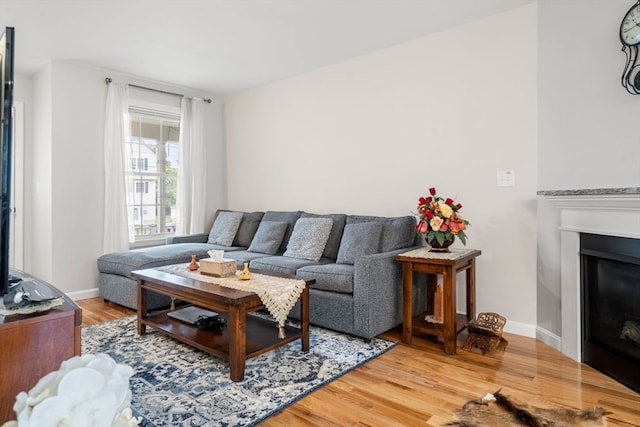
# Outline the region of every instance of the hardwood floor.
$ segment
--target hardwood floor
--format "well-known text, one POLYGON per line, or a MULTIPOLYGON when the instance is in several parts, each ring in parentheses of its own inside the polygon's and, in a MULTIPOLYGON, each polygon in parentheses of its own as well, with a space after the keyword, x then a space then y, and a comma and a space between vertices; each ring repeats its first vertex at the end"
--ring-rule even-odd
MULTIPOLYGON (((453 420, 452 413, 469 400, 480 398, 487 393, 501 389, 503 393, 513 398, 543 407, 587 408, 591 406, 601 406, 611 412, 608 418, 608 426, 640 426, 640 395, 588 366, 575 362, 549 346, 534 339, 510 334, 504 334, 508 342, 491 355, 482 355, 478 350, 466 351, 459 348, 456 356, 449 356, 443 353, 440 343, 416 336, 411 346, 399 344, 379 357, 357 368, 340 378, 317 390, 265 421, 260 425, 277 427, 306 426, 438 426, 453 420)), ((100 297, 78 301, 83 310, 83 326, 134 314, 131 310, 109 303, 104 303, 100 297)), ((384 338, 400 342, 401 332, 399 328, 383 334, 384 338)), ((462 345, 465 338, 462 333, 457 344, 462 345)))

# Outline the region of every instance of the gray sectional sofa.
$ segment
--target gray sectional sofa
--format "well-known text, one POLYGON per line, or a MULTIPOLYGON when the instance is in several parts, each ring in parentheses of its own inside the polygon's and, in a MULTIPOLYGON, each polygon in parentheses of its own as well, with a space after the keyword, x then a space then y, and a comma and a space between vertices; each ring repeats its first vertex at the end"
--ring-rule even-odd
MULTIPOLYGON (((310 320, 312 324, 369 339, 402 323, 402 273, 400 263, 395 260, 395 256, 418 245, 414 216, 405 216, 392 218, 339 214, 322 215, 299 211, 243 212, 220 210, 216 213, 211 231, 207 234, 169 237, 166 245, 102 255, 98 260, 100 295, 106 300, 136 309, 136 282, 130 271, 164 265, 189 262, 193 254, 199 259, 208 257, 207 250, 220 249, 225 250, 224 259, 234 259, 239 267, 248 261, 250 269, 297 275, 304 278, 313 278, 317 282, 310 288, 310 320)), ((414 312, 425 311, 424 286, 414 286, 414 312)), ((170 301, 164 296, 153 294, 150 298, 150 307, 155 308, 168 305, 170 301)), ((300 308, 298 303, 289 315, 296 319, 300 319, 300 308)))

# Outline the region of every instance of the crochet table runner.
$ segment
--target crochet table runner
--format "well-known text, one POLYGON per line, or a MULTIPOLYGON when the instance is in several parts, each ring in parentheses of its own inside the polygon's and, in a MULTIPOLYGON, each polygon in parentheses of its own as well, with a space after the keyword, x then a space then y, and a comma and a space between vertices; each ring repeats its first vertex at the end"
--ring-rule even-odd
POLYGON ((227 277, 215 277, 202 274, 197 271, 190 271, 185 263, 158 268, 173 274, 238 290, 253 292, 257 294, 265 307, 278 323, 279 329, 279 337, 284 339, 284 327, 287 316, 300 296, 306 284, 304 280, 298 279, 292 279, 260 274, 256 273, 252 273, 252 279, 248 280, 243 280, 239 279, 240 271, 237 271, 235 276, 227 277))

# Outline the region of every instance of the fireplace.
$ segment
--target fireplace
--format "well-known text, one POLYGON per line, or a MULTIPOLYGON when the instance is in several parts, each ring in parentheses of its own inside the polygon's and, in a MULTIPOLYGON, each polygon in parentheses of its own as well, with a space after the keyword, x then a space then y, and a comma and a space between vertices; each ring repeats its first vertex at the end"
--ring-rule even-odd
MULTIPOLYGON (((634 239, 640 239, 640 187, 636 188, 580 190, 554 190, 537 192, 553 206, 559 209, 560 213, 558 226, 560 233, 560 245, 559 250, 560 266, 561 337, 555 342, 551 339, 550 344, 561 350, 563 354, 579 362, 583 362, 583 329, 588 326, 583 325, 582 307, 584 300, 581 280, 582 272, 581 237, 586 234, 634 239)), ((617 272, 614 261, 600 262, 602 272, 617 272)), ((633 371, 639 370, 637 360, 633 371)))
POLYGON ((635 390, 640 391, 640 239, 580 233, 580 254, 581 266, 580 270, 581 296, 582 340, 581 353, 583 362, 612 377, 635 390))

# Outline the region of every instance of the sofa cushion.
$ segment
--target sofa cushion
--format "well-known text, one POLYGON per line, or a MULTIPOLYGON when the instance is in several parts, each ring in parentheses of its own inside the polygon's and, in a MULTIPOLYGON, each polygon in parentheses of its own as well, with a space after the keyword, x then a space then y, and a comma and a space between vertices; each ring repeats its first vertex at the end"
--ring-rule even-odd
POLYGON ((315 279, 316 283, 310 286, 311 288, 324 290, 334 292, 349 294, 353 293, 354 274, 355 266, 348 264, 341 264, 332 263, 328 264, 304 266, 296 271, 296 275, 305 279, 315 279))
POLYGON ((244 215, 242 212, 222 211, 218 213, 209 235, 208 243, 217 244, 225 246, 232 246, 234 239, 244 215))
POLYGON ((230 259, 235 260, 238 268, 242 268, 244 263, 247 262, 251 265, 252 261, 257 259, 274 257, 263 253, 251 252, 247 250, 241 250, 239 251, 225 252, 224 258, 228 260, 230 259))
POLYGON ((249 247, 260 224, 264 213, 262 212, 245 212, 243 216, 233 242, 233 246, 240 246, 245 248, 249 247))
POLYGON ((382 234, 380 252, 386 252, 413 246, 415 240, 416 232, 415 228, 416 224, 416 219, 412 216, 392 217, 392 218, 369 216, 361 216, 351 215, 347 217, 346 224, 355 223, 371 222, 373 221, 382 223, 384 227, 382 234))
POLYGON ((253 239, 250 244, 248 251, 272 255, 276 254, 278 249, 287 230, 288 224, 287 222, 275 221, 261 221, 253 239))
MULTIPOLYGON (((295 275, 297 270, 305 266, 317 264, 318 262, 316 262, 304 259, 279 256, 268 256, 266 257, 262 257, 251 261, 250 265, 251 271, 260 270, 281 274, 295 275)), ((333 262, 331 260, 325 259, 321 259, 319 263, 333 262)))
POLYGON ((287 244, 291 235, 296 222, 300 218, 302 211, 267 211, 264 215, 262 221, 282 221, 288 223, 288 227, 282 242, 278 250, 279 253, 282 253, 286 250, 287 244))
POLYGON ((384 225, 379 222, 366 222, 362 223, 358 223, 346 224, 337 258, 337 263, 350 264, 355 264, 356 259, 362 256, 378 253, 380 250, 380 243, 384 225))
POLYGON ((318 261, 322 256, 333 225, 333 220, 330 218, 299 218, 296 223, 292 234, 287 245, 287 248, 283 255, 287 257, 305 259, 313 261, 318 261))
POLYGON ((131 271, 148 268, 172 264, 187 263, 191 260, 191 256, 195 254, 198 259, 208 256, 207 251, 215 247, 205 243, 177 243, 179 244, 165 245, 105 254, 98 258, 97 263, 99 272, 131 277, 131 271))
POLYGON ((246 250, 246 247, 232 246, 227 246, 215 244, 211 244, 207 243, 210 247, 210 249, 218 250, 222 250, 225 254, 234 251, 241 251, 246 250))
POLYGON ((333 225, 322 256, 324 258, 336 259, 346 221, 347 214, 316 214, 303 212, 300 218, 305 218, 309 217, 314 218, 320 217, 321 218, 331 218, 333 221, 333 225))

